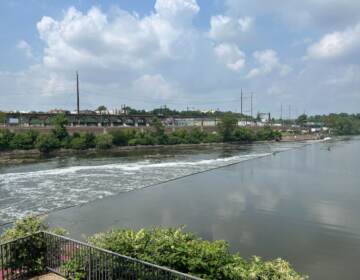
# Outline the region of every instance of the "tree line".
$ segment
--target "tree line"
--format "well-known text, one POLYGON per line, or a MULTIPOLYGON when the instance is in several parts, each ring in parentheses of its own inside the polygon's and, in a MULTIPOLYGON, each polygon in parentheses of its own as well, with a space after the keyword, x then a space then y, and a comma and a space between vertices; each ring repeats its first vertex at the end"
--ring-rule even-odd
POLYGON ((70 135, 66 127, 68 121, 65 114, 60 113, 53 120, 54 127, 50 133, 41 134, 33 129, 25 132, 13 133, 5 129, 0 131, 0 150, 27 150, 35 148, 44 153, 60 148, 82 150, 94 148, 101 149, 108 149, 114 146, 160 145, 192 144, 230 142, 246 142, 276 140, 281 139, 281 133, 273 130, 269 127, 265 127, 255 132, 251 129, 242 127, 238 127, 238 120, 233 114, 225 114, 222 118, 215 132, 205 132, 198 128, 190 129, 192 130, 181 129, 168 133, 162 123, 158 118, 154 118, 152 122, 152 129, 148 131, 141 131, 133 129, 118 129, 105 134, 81 133, 76 132, 70 135))
POLYGON ((354 114, 341 113, 337 114, 319 115, 312 116, 308 116, 305 114, 300 115, 296 120, 296 123, 302 126, 309 122, 311 123, 320 124, 330 128, 332 130, 332 134, 339 135, 356 135, 360 134, 360 114, 354 114))

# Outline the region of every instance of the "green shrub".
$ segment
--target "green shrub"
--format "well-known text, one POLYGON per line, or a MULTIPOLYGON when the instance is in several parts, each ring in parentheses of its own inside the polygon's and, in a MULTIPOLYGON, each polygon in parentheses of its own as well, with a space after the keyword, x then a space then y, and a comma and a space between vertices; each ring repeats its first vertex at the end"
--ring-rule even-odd
POLYGON ((256 132, 256 140, 259 141, 265 141, 276 140, 280 140, 281 138, 281 132, 275 131, 270 127, 264 127, 256 132))
POLYGON ((202 131, 198 128, 195 128, 191 130, 190 131, 187 135, 187 142, 191 144, 198 144, 204 142, 204 141, 206 138, 206 133, 202 131))
POLYGON ((224 279, 259 280, 268 280, 272 279, 281 280, 297 280, 306 279, 306 277, 298 275, 288 263, 280 259, 264 262, 260 258, 255 257, 249 260, 245 260, 238 255, 230 254, 228 244, 224 241, 217 241, 211 242, 205 241, 193 234, 184 232, 181 228, 173 229, 164 229, 158 228, 149 230, 143 229, 137 232, 130 230, 115 229, 105 233, 96 234, 88 239, 91 244, 109 250, 159 265, 168 267, 182 272, 191 274, 206 279, 220 280, 224 279))
POLYGON ((90 133, 84 133, 78 134, 80 133, 74 133, 70 141, 69 146, 70 148, 78 150, 83 150, 96 147, 95 146, 95 138, 94 134, 90 133))
POLYGON ((3 233, 0 237, 0 244, 21 238, 26 237, 22 242, 13 243, 9 252, 10 256, 9 258, 5 258, 0 264, 0 269, 8 269, 12 271, 16 271, 20 269, 28 271, 29 275, 27 276, 37 275, 45 271, 45 263, 46 245, 42 235, 36 234, 40 231, 50 231, 57 234, 65 235, 67 232, 60 228, 56 228, 50 229, 40 218, 33 216, 28 216, 29 217, 16 221, 14 225, 3 233))
POLYGON ((100 135, 96 135, 95 140, 95 144, 97 149, 108 149, 112 147, 113 142, 113 138, 111 134, 98 134, 100 135))
POLYGON ((256 140, 256 136, 252 129, 241 127, 239 128, 237 128, 234 132, 234 140, 238 141, 251 142, 256 140))
MULTIPOLYGON (((175 144, 188 144, 188 139, 189 139, 188 135, 188 131, 184 129, 178 129, 170 134, 169 139, 170 137, 174 139, 175 138, 178 143, 175 144)), ((175 141, 173 140, 172 140, 170 141, 175 141)))
POLYGON ((183 144, 183 139, 177 136, 171 134, 170 136, 169 134, 168 140, 168 144, 170 145, 183 144))
POLYGON ((39 134, 37 131, 36 131, 31 130, 26 132, 14 134, 10 142, 10 148, 13 149, 20 149, 24 150, 33 149, 35 145, 36 140, 39 134))
POLYGON ((113 138, 113 144, 117 146, 124 146, 128 145, 128 141, 132 138, 134 137, 134 135, 133 130, 129 131, 130 130, 121 130, 121 129, 110 132, 113 138))
POLYGON ((208 133, 205 140, 206 143, 216 143, 221 142, 222 139, 221 138, 218 133, 208 133))
POLYGON ((6 150, 10 149, 10 143, 14 135, 13 133, 6 129, 2 130, 0 130, 0 151, 2 150, 6 150))
POLYGON ((0 242, 5 242, 20 238, 29 235, 36 233, 40 231, 44 231, 49 229, 49 227, 43 223, 43 222, 40 218, 33 216, 28 216, 28 217, 16 221, 12 227, 6 230, 5 231, 0 237, 0 242))
POLYGON ((53 150, 57 149, 61 147, 61 144, 59 140, 52 134, 42 134, 40 135, 39 135, 36 141, 35 146, 37 149, 43 153, 47 153, 53 150))

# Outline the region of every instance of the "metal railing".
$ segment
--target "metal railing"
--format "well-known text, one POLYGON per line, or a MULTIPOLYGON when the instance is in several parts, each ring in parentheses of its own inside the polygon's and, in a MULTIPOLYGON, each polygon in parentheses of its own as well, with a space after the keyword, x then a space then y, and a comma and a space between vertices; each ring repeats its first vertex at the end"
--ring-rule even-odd
POLYGON ((145 280, 159 279, 164 280, 202 280, 199 278, 192 276, 146 262, 125 256, 65 237, 46 232, 39 232, 39 233, 12 241, 4 244, 0 244, 0 280, 11 280, 24 279, 50 271, 69 279, 113 280, 117 279, 132 280, 138 279, 145 280))
POLYGON ((23 237, 6 243, 0 244, 0 280, 26 279, 29 277, 37 275, 43 272, 44 265, 45 265, 44 258, 46 250, 46 246, 43 239, 41 233, 23 237))

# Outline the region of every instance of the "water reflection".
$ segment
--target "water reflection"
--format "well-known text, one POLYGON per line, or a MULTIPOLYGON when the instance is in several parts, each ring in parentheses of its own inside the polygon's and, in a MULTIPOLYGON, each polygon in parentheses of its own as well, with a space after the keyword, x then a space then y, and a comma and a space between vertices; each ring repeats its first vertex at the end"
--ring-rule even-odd
POLYGON ((313 145, 264 158, 248 161, 235 165, 160 185, 160 186, 105 199, 85 206, 52 214, 49 219, 52 223, 69 228, 75 237, 80 237, 82 233, 89 234, 115 227, 125 227, 138 228, 156 225, 175 226, 186 224, 189 230, 197 232, 206 239, 224 239, 229 241, 232 251, 238 251, 244 256, 258 255, 268 258, 282 257, 290 261, 299 271, 309 274, 312 279, 357 279, 360 274, 360 268, 357 263, 360 256, 360 220, 358 216, 360 209, 360 174, 357 169, 360 164, 360 141, 356 140, 344 142, 328 143, 313 145))

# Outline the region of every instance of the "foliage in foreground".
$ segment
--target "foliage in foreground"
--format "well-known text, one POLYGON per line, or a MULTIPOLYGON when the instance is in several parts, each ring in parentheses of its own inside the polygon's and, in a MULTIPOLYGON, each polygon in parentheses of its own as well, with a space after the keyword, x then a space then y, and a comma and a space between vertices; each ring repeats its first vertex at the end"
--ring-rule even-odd
POLYGON ((43 219, 35 216, 30 215, 23 219, 20 219, 15 222, 12 227, 4 231, 0 236, 0 243, 3 243, 20 238, 37 233, 41 231, 49 231, 61 235, 67 234, 67 231, 61 228, 50 228, 48 225, 44 223, 43 219))
MULTIPOLYGON (((211 242, 203 240, 195 234, 184 232, 182 228, 154 228, 137 231, 117 229, 104 233, 96 234, 88 238, 88 242, 96 246, 115 252, 187 273, 206 279, 217 280, 227 279, 232 280, 298 280, 307 279, 307 277, 299 275, 287 262, 281 259, 277 259, 270 261, 264 261, 258 257, 254 257, 249 260, 244 259, 237 254, 230 254, 228 242, 218 241, 211 242)), ((13 247, 17 250, 13 255, 12 261, 3 265, 16 268, 22 262, 40 272, 44 267, 44 242, 38 237, 25 246, 13 247), (37 257, 28 258, 29 254, 37 257)), ((34 234, 40 231, 49 230, 48 226, 39 218, 31 216, 15 223, 13 227, 5 231, 0 237, 0 243, 34 234)), ((68 260, 61 268, 67 275, 71 275, 76 279, 86 279, 87 256, 86 252, 79 251, 76 258, 68 260)), ((67 233, 62 229, 50 229, 61 236, 67 233)))
POLYGON ((268 261, 264 261, 258 257, 254 257, 249 260, 245 260, 237 254, 230 254, 228 242, 222 241, 217 241, 211 242, 203 240, 194 234, 184 232, 182 228, 168 229, 157 228, 155 229, 143 229, 137 232, 130 230, 115 229, 105 233, 100 233, 88 238, 88 242, 99 247, 159 265, 168 267, 182 272, 187 273, 206 279, 215 279, 219 280, 223 279, 260 280, 268 280, 272 279, 281 280, 298 280, 307 278, 298 274, 286 261, 279 259, 268 261))
MULTIPOLYGON (((60 228, 56 228, 50 229, 47 225, 43 223, 42 219, 32 216, 30 216, 23 219, 16 221, 12 228, 7 229, 0 237, 0 244, 12 241, 20 238, 27 237, 21 241, 23 242, 17 242, 12 244, 6 256, 0 264, 0 269, 6 269, 12 271, 16 271, 20 268, 27 271, 27 276, 35 276, 44 271, 45 267, 45 263, 46 245, 41 235, 36 235, 40 231, 50 231, 62 235, 66 234, 66 231, 60 228)), ((6 251, 4 246, 4 252, 6 251)))

